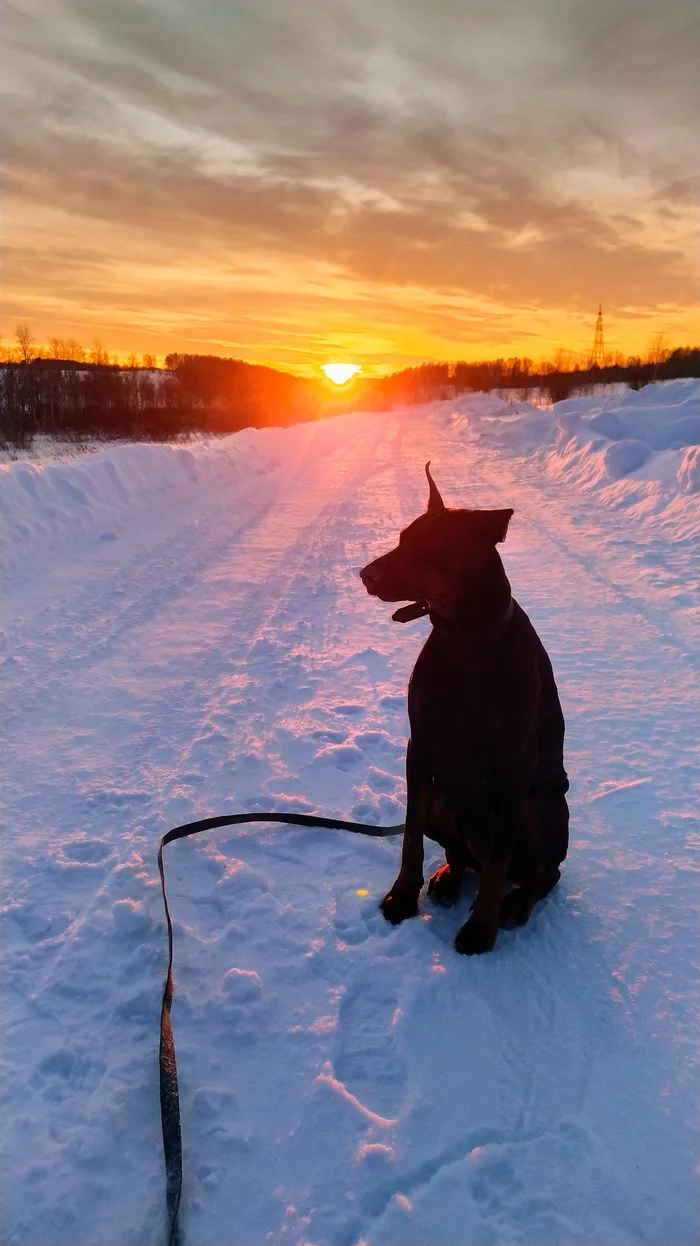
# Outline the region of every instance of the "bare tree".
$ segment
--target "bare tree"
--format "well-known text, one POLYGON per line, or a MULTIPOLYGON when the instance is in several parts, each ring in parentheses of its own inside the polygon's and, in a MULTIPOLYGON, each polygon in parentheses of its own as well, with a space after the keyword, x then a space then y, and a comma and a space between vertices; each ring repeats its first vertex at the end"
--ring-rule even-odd
POLYGON ((71 338, 64 341, 65 354, 64 358, 77 362, 85 362, 86 355, 85 348, 76 340, 71 338))
POLYGON ((149 354, 144 354, 142 357, 142 367, 148 369, 155 369, 157 366, 157 359, 155 355, 149 354))
POLYGON ((659 364, 664 363, 669 356, 670 352, 665 345, 665 334, 662 330, 653 336, 648 352, 648 361, 658 367, 659 364))
POLYGON ((568 372, 573 370, 576 365, 576 359, 572 351, 561 347, 559 347, 556 352, 553 361, 544 367, 548 367, 550 371, 558 372, 568 372))
POLYGON ((30 326, 24 322, 17 325, 15 335, 20 361, 25 364, 30 363, 37 355, 36 343, 30 326))
POLYGON ((110 363, 108 348, 97 338, 93 343, 89 353, 89 360, 91 363, 105 366, 110 363))
POLYGON ((63 360, 67 358, 66 349, 66 343, 58 337, 53 336, 48 339, 49 357, 54 360, 63 360))
POLYGON ((138 356, 132 352, 128 357, 126 365, 128 369, 135 369, 139 367, 138 356))

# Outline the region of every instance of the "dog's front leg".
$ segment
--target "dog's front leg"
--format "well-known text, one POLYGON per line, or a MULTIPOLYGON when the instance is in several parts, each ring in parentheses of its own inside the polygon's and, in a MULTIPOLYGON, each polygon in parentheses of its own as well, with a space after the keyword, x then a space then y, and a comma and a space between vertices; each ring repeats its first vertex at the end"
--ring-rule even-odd
POLYGON ((455 947, 458 952, 467 955, 485 953, 492 949, 496 941, 499 925, 499 911, 506 884, 511 853, 497 859, 490 859, 481 870, 477 894, 469 919, 460 929, 455 940, 455 947))
POLYGON ((509 777, 504 776, 500 782, 494 810, 495 825, 489 856, 480 873, 477 893, 469 919, 460 929, 454 941, 457 952, 468 955, 489 952, 495 944, 499 927, 499 911, 507 883, 508 871, 514 847, 523 820, 526 785, 526 775, 511 772, 509 777))
POLYGON ((423 840, 430 813, 432 770, 427 755, 409 739, 406 762, 407 788, 407 808, 402 847, 401 867, 398 877, 380 905, 381 910, 387 920, 394 924, 417 915, 419 895, 423 884, 423 863, 424 857, 423 840))

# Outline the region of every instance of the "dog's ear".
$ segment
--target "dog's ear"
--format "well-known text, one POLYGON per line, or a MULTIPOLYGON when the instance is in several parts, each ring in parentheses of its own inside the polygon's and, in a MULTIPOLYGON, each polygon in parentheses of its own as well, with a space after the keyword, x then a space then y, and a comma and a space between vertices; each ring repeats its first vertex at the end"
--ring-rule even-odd
POLYGON ((478 521, 479 534, 489 542, 494 544, 503 542, 506 538, 509 522, 514 512, 512 508, 507 509, 475 512, 474 514, 478 521))
POLYGON ((430 470, 430 460, 425 465, 425 470, 429 485, 429 497, 427 507, 427 512, 430 513, 446 510, 443 500, 431 475, 430 470))

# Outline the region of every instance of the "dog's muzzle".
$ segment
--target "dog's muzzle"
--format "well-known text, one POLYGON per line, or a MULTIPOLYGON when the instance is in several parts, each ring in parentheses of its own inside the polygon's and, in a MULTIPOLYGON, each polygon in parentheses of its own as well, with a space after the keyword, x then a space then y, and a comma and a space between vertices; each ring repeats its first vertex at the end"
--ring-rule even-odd
POLYGON ((377 566, 376 562, 369 564, 360 570, 359 575, 367 591, 372 595, 378 595, 378 591, 383 577, 381 571, 377 566))
MULTIPOLYGON (((359 572, 359 576, 370 595, 381 597, 380 587, 384 578, 382 572, 376 562, 369 564, 359 572)), ((429 612, 429 603, 422 601, 416 601, 400 608, 393 613, 392 620, 399 622, 408 622, 423 616, 429 612)))

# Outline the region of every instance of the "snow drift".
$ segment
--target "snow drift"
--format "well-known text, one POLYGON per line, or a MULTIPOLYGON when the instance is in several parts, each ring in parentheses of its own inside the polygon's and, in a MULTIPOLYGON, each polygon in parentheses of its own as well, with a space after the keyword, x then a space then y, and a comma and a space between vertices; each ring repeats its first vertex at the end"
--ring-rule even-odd
MULTIPOLYGON (((551 474, 560 474, 581 487, 601 489, 624 480, 639 484, 646 481, 648 494, 656 493, 659 509, 671 502, 674 495, 699 492, 698 446, 700 442, 700 382, 694 379, 664 382, 617 394, 567 399, 544 411, 524 403, 507 403, 492 395, 463 396, 456 404, 456 425, 509 455, 523 457, 537 455, 551 474)), ((630 498, 635 490, 631 487, 626 492, 630 498)))
POLYGON ((140 511, 146 523, 151 515, 168 506, 185 506, 196 493, 224 483, 234 487, 237 477, 263 474, 275 469, 280 459, 270 440, 271 430, 248 429, 221 439, 196 438, 188 445, 149 443, 109 445, 95 453, 63 461, 36 462, 20 461, 0 465, 0 513, 3 529, 3 569, 17 569, 51 554, 69 551, 79 543, 115 540, 124 521, 140 511))

